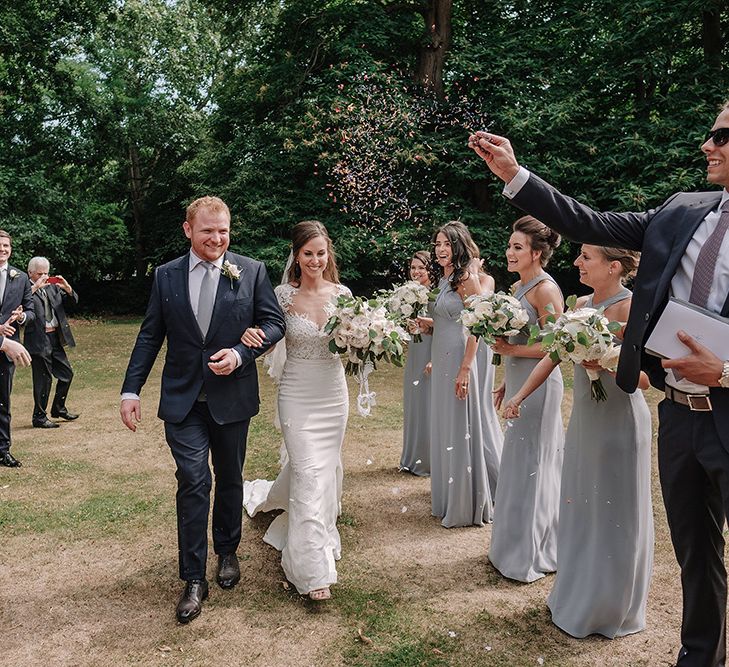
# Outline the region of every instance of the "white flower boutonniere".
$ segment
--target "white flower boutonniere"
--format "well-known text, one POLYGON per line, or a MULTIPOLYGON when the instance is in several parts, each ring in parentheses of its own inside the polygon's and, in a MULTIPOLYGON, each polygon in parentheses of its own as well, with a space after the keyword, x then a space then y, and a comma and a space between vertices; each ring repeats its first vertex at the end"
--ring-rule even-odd
POLYGON ((231 263, 227 260, 225 260, 221 268, 221 274, 229 278, 231 282, 231 290, 233 287, 233 282, 239 279, 241 274, 241 268, 238 266, 231 263))
POLYGON ((10 279, 14 279, 18 274, 18 271, 14 269, 11 269, 8 274, 10 279))

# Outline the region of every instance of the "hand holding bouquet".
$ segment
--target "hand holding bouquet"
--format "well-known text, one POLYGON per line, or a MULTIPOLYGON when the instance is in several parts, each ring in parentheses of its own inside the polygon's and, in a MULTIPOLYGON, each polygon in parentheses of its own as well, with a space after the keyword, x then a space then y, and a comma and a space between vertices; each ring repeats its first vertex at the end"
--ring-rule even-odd
MULTIPOLYGON (((614 345, 613 334, 621 329, 619 322, 610 322, 603 314, 603 309, 585 308, 575 309, 576 297, 571 295, 566 301, 568 308, 560 317, 555 319, 553 315, 548 316, 546 324, 541 331, 536 325, 531 328, 530 343, 541 340, 542 349, 548 353, 553 362, 568 360, 578 364, 585 362, 596 362, 603 369, 612 369, 616 366, 619 355, 619 346, 614 345)), ((585 368, 591 383, 591 396, 593 400, 600 401, 606 400, 607 396, 600 378, 600 371, 593 368, 585 368)))
MULTIPOLYGON (((496 338, 514 335, 525 331, 529 318, 527 311, 522 306, 518 299, 502 292, 497 292, 488 296, 476 294, 467 298, 459 319, 472 335, 483 338, 484 342, 490 345, 494 343, 496 338)), ((498 366, 501 362, 501 355, 496 353, 492 356, 492 363, 498 366)))
MULTIPOLYGON (((407 320, 413 320, 424 312, 429 301, 433 301, 438 293, 438 289, 432 290, 418 282, 412 280, 383 293, 381 297, 390 315, 399 323, 404 326, 407 320)), ((419 331, 412 336, 413 342, 420 342, 422 339, 419 331)))

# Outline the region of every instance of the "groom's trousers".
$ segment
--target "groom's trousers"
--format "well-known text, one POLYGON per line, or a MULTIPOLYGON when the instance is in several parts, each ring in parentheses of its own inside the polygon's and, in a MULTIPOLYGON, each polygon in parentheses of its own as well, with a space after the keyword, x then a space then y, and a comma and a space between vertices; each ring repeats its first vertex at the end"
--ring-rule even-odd
POLYGON ((236 551, 241 537, 243 490, 242 474, 249 420, 220 425, 212 418, 206 402, 198 401, 182 422, 176 424, 165 422, 166 438, 177 466, 176 475, 178 486, 176 498, 180 579, 186 580, 205 579, 208 542, 207 533, 212 478, 208 458, 212 460, 215 482, 212 521, 213 546, 216 554, 225 555, 236 551))
POLYGON ((658 460, 661 484, 673 546, 680 567, 683 593, 683 613, 681 633, 682 646, 678 660, 678 667, 716 667, 725 663, 725 630, 727 595, 727 581, 724 563, 724 519, 729 511, 729 454, 722 444, 711 412, 693 412, 687 407, 666 399, 659 404, 658 460))

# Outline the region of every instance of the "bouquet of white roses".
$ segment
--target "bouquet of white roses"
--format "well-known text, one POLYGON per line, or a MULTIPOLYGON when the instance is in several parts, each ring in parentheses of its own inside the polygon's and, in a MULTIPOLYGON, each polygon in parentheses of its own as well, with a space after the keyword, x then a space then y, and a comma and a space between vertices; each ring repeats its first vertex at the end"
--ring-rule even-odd
MULTIPOLYGON (((529 320, 529 315, 518 300, 512 296, 500 291, 490 295, 483 295, 475 294, 466 299, 464 308, 461 312, 459 319, 472 335, 483 338, 484 342, 490 345, 494 343, 496 338, 509 336, 524 332, 529 320)), ((498 366, 501 362, 501 355, 495 353, 492 358, 492 363, 498 366)))
MULTIPOLYGON (((566 301, 568 308, 558 319, 551 315, 547 317, 547 321, 542 331, 536 325, 531 328, 530 343, 540 339, 543 350, 549 353, 550 357, 555 364, 564 359, 579 364, 586 360, 596 362, 603 368, 612 370, 617 364, 619 353, 619 346, 614 345, 613 334, 621 329, 619 322, 610 322, 603 314, 603 309, 585 308, 575 309, 576 297, 571 295, 566 301)), ((591 396, 593 400, 600 401, 606 400, 607 396, 597 370, 585 369, 591 382, 591 396)))
MULTIPOLYGON (((388 291, 382 292, 381 297, 390 315, 403 326, 406 320, 418 317, 425 309, 429 301, 433 301, 439 290, 432 290, 418 282, 411 280, 388 291)), ((413 342, 418 342, 422 340, 420 333, 412 335, 413 342)))
POLYGON ((410 337, 402 326, 388 316, 388 312, 381 299, 367 299, 360 297, 341 296, 337 299, 335 310, 325 326, 325 332, 333 336, 328 345, 333 353, 342 353, 346 355, 345 373, 357 377, 360 387, 358 398, 358 411, 364 416, 368 415, 374 403, 375 393, 369 391, 367 378, 370 372, 376 368, 376 362, 384 360, 397 366, 403 366, 404 344, 410 337))

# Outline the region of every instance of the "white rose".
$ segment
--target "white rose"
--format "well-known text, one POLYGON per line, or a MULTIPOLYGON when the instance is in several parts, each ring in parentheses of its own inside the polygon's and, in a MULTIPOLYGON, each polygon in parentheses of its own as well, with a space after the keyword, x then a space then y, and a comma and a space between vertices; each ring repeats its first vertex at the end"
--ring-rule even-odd
POLYGON ((404 317, 410 317, 413 313, 413 307, 409 304, 405 303, 400 310, 400 311, 404 317))
POLYGON ((463 325, 467 327, 471 327, 478 323, 479 319, 473 311, 468 310, 464 310, 461 314, 460 319, 463 325))

